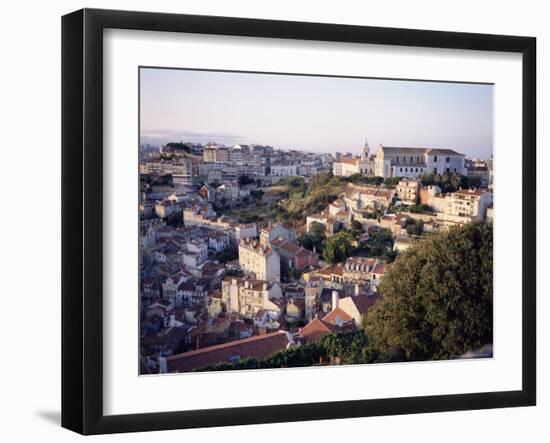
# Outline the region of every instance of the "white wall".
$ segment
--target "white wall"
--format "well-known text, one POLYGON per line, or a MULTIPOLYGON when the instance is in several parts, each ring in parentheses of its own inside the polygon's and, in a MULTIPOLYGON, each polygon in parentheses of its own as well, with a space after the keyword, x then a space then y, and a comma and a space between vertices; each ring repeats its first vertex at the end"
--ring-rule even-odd
MULTIPOLYGON (((3 237, 2 254, 3 300, 17 300, 29 319, 23 327, 18 315, 3 315, 0 326, 5 345, 0 370, 2 424, 0 434, 5 441, 72 441, 82 438, 58 427, 60 403, 60 62, 60 16, 82 6, 235 16, 476 32, 538 36, 539 150, 542 154, 544 123, 550 120, 548 89, 542 90, 542 78, 550 76, 550 32, 542 2, 527 0, 520 2, 490 1, 484 2, 465 0, 457 2, 395 0, 391 2, 315 1, 280 0, 276 2, 205 0, 172 2, 168 1, 121 0, 101 1, 83 1, 23 2, 4 2, 2 13, 4 20, 1 28, 2 62, 0 87, 3 154, 2 163, 23 166, 5 168, 0 192, 4 204, 8 199, 21 211, 11 211, 28 216, 2 218, 3 237), (32 214, 23 199, 14 198, 9 186, 16 183, 23 197, 40 184, 50 198, 34 200, 32 214), (20 291, 19 281, 29 282, 28 294, 20 291), (26 249, 35 245, 32 262, 26 249)), ((181 431, 100 437, 93 441, 119 440, 137 442, 156 441, 160 438, 210 441, 223 436, 225 442, 241 442, 246 433, 260 433, 265 442, 280 442, 282 435, 292 435, 294 440, 338 441, 344 428, 346 435, 363 435, 370 440, 440 442, 462 442, 466 439, 506 442, 547 440, 549 434, 550 390, 546 376, 550 369, 549 352, 542 353, 550 338, 550 323, 539 315, 539 407, 532 408, 371 418, 347 420, 181 431)), ((540 242, 547 268, 550 249, 546 233, 540 242)), ((550 312, 548 302, 539 301, 539 312, 550 312)), ((539 294, 549 291, 550 285, 539 281, 539 294)), ((547 207, 542 210, 549 216, 547 207)))

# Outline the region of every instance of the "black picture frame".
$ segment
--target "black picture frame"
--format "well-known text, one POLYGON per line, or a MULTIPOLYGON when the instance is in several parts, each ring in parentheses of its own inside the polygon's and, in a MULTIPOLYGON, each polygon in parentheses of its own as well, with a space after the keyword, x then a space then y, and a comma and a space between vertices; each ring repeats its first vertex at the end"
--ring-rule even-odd
POLYGON ((62 426, 83 434, 95 434, 326 419, 525 406, 536 405, 536 59, 536 38, 417 30, 207 16, 83 9, 64 16, 62 20, 62 426), (108 28, 324 41, 509 52, 522 54, 523 75, 522 144, 522 173, 523 195, 522 220, 522 390, 479 393, 263 406, 106 416, 103 412, 102 274, 103 260, 103 147, 103 98, 103 30, 108 28))

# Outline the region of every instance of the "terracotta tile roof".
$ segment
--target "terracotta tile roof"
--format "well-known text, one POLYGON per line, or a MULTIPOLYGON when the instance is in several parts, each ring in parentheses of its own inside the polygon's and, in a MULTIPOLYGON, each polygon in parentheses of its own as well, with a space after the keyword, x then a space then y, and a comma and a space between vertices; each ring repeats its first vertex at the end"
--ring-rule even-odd
POLYGON ((257 313, 255 314, 255 318, 260 319, 265 315, 266 311, 263 309, 259 309, 257 313))
POLYGON ((377 294, 368 296, 366 295, 352 296, 352 299, 358 311, 362 314, 366 314, 371 307, 382 297, 380 294, 377 294))
POLYGON ((315 255, 314 253, 306 249, 291 241, 289 241, 281 237, 279 237, 271 241, 272 246, 285 252, 291 256, 304 256, 315 255))
POLYGON ((324 336, 332 333, 336 331, 336 326, 316 318, 311 321, 299 332, 299 336, 303 338, 307 342, 312 342, 320 340, 324 336))
POLYGON ((299 308, 303 308, 305 305, 305 300, 302 298, 296 298, 292 300, 293 301, 288 303, 291 304, 292 304, 299 308))
POLYGON ((380 263, 376 265, 375 266, 372 272, 375 274, 384 274, 386 270, 386 265, 380 263))
POLYGON ((352 321, 353 319, 349 314, 344 311, 339 307, 335 308, 337 309, 334 309, 324 317, 323 317, 322 321, 328 323, 335 325, 339 324, 338 323, 338 318, 340 322, 345 323, 352 321))
POLYGON ((266 358, 275 352, 286 348, 289 342, 286 332, 281 331, 271 333, 247 338, 188 352, 167 357, 167 362, 168 372, 185 372, 200 367, 214 364, 222 362, 228 362, 230 358, 238 357, 242 360, 248 357, 253 357, 261 359, 266 358))

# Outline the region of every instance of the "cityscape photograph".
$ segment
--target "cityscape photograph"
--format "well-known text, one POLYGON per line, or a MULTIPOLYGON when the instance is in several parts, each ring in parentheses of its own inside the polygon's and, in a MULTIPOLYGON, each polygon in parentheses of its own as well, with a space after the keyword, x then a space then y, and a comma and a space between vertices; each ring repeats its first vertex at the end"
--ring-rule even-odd
POLYGON ((141 67, 139 71, 139 275, 140 375, 255 369, 269 369, 483 358, 493 358, 493 207, 494 185, 493 150, 493 85, 487 84, 141 67))

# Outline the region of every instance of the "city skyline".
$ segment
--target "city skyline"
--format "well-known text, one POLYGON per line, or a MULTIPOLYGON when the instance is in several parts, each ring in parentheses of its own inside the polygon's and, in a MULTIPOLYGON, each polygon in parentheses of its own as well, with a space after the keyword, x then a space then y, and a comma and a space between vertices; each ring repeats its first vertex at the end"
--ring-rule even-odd
POLYGON ((449 148, 462 152, 471 157, 490 158, 493 148, 493 85, 334 77, 329 77, 151 68, 140 68, 140 143, 161 144, 171 141, 178 141, 202 143, 215 142, 229 145, 246 143, 267 144, 279 149, 296 149, 319 153, 329 153, 337 151, 358 153, 366 137, 374 153, 379 143, 388 146, 412 146, 449 148))

